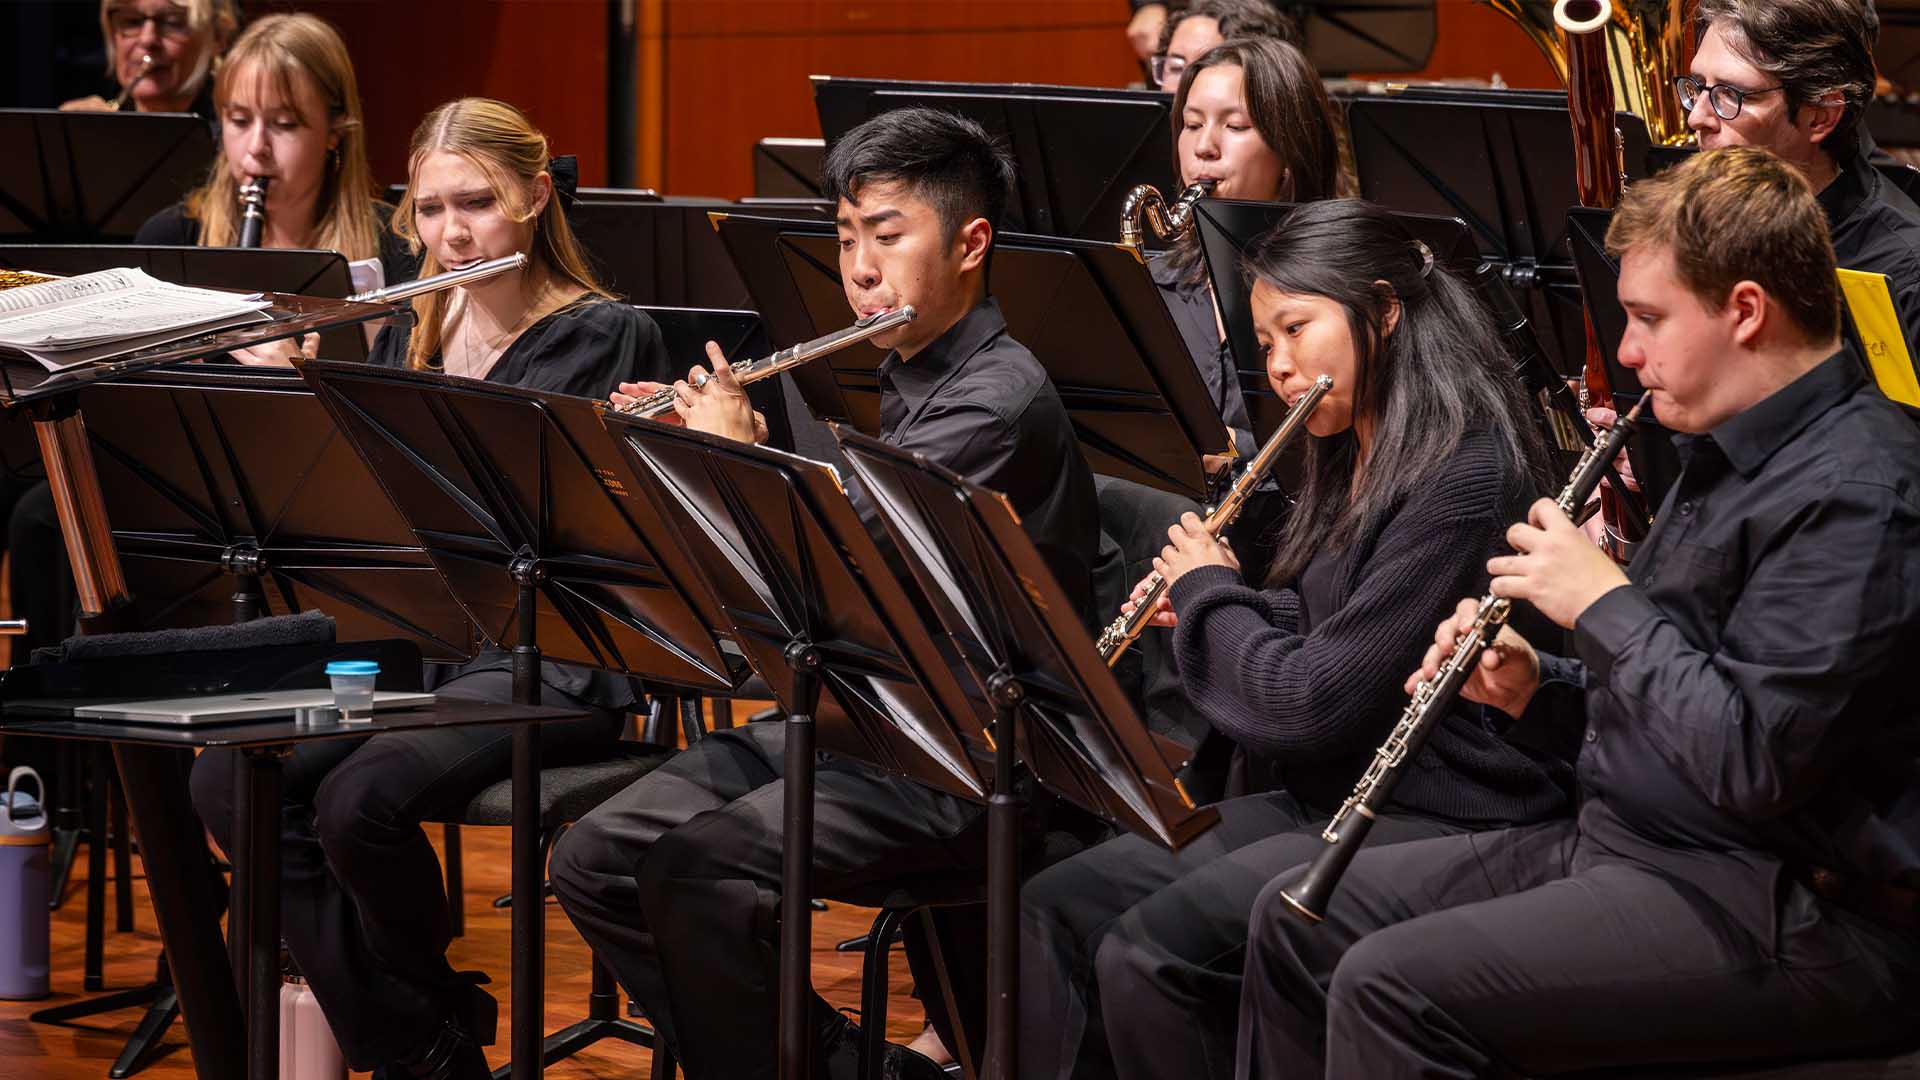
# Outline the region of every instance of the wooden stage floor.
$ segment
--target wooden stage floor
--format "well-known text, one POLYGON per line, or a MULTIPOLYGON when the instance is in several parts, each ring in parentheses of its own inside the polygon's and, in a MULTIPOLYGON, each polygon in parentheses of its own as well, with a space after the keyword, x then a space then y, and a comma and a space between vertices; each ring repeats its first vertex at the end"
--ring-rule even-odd
MULTIPOLYGON (((37 1002, 0 1001, 0 1076, 12 1080, 101 1080, 141 1017, 138 1009, 91 1017, 70 1028, 30 1023, 30 1012, 89 996, 80 993, 86 870, 83 850, 64 905, 52 915, 53 997, 37 1002)), ((508 889, 508 830, 470 828, 463 830, 467 929, 449 951, 455 968, 487 970, 501 1008, 500 1044, 488 1049, 495 1067, 507 1061, 509 912, 492 908, 489 901, 508 889)), ((583 1017, 589 982, 589 952, 557 904, 547 904, 546 1026, 550 1032, 583 1017)), ((874 912, 834 903, 814 917, 814 979, 818 989, 835 1007, 858 1008, 861 954, 833 952, 833 943, 866 932, 874 912)), ((109 881, 105 978, 108 991, 136 987, 150 979, 160 946, 138 859, 134 859, 136 929, 131 933, 112 932, 112 889, 109 881)), ((644 1077, 651 1058, 647 1050, 604 1042, 576 1058, 546 1070, 556 1080, 644 1077)), ((893 952, 889 1032, 894 1041, 908 1041, 920 1031, 923 1019, 918 1003, 910 997, 904 957, 897 945, 893 952)), ((136 1076, 145 1080, 189 1080, 194 1074, 183 1028, 175 1024, 157 1058, 136 1076)), ((439 826, 428 826, 428 832, 438 844, 439 826)))

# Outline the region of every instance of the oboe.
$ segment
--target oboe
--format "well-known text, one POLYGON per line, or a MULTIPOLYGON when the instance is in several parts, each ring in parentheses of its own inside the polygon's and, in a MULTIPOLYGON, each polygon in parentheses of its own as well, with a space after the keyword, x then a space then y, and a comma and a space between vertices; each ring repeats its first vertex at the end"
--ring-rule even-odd
MULTIPOLYGON (((1300 915, 1313 923, 1321 920, 1332 896, 1399 779, 1403 764, 1419 753, 1434 725, 1445 715, 1511 613, 1512 600, 1488 593, 1481 599, 1470 626, 1456 638, 1455 649, 1433 676, 1417 685, 1403 713, 1354 788, 1321 835, 1327 843, 1300 878, 1282 890, 1281 897, 1300 915)), ((1555 502, 1569 517, 1584 506, 1635 428, 1649 395, 1644 393, 1629 412, 1617 420, 1604 439, 1584 453, 1555 502)))
POLYGON ((364 303, 396 303, 424 293, 455 287, 523 268, 528 265, 528 256, 521 251, 510 255, 485 261, 472 266, 349 296, 347 300, 364 303))
MULTIPOLYGON (((1218 506, 1208 511, 1204 526, 1209 534, 1216 536, 1236 519, 1254 489, 1292 438, 1305 426, 1307 419, 1333 384, 1331 376, 1321 375, 1288 413, 1282 425, 1262 446, 1254 458, 1240 474, 1218 506)), ((1148 578, 1146 594, 1131 612, 1122 613, 1102 633, 1095 645, 1108 666, 1114 665, 1145 629, 1157 604, 1168 588, 1166 580, 1157 571, 1148 578)))
MULTIPOLYGON (((917 317, 916 309, 908 305, 891 311, 868 315, 846 328, 776 352, 763 358, 733 366, 734 379, 742 385, 775 375, 911 322, 917 317)), ((672 388, 666 388, 614 408, 619 413, 651 419, 662 417, 672 412, 675 393, 672 388)))
POLYGON ((261 176, 254 178, 239 190, 242 212, 238 246, 245 248, 257 248, 261 246, 263 229, 266 218, 265 206, 270 178, 261 176))

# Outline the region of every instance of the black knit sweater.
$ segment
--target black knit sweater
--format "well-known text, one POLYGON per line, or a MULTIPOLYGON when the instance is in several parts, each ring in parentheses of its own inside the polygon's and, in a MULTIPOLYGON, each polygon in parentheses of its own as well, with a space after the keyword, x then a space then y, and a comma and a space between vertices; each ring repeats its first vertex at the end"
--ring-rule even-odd
MULTIPOLYGON (((1227 567, 1206 566, 1179 577, 1169 593, 1178 621, 1174 645, 1186 693, 1217 733, 1231 739, 1243 756, 1252 791, 1281 786, 1310 807, 1328 814, 1343 800, 1405 708, 1404 679, 1419 663, 1436 625, 1463 598, 1484 593, 1487 557, 1504 548, 1504 533, 1537 494, 1503 459, 1492 436, 1475 433, 1384 521, 1338 553, 1322 551, 1313 561, 1334 560, 1325 611, 1307 612, 1297 587, 1256 592, 1227 567)), ((1570 776, 1564 763, 1544 762, 1501 738, 1478 706, 1459 704, 1434 733, 1400 779, 1391 805, 1464 823, 1487 825, 1533 821, 1566 811, 1570 776)))

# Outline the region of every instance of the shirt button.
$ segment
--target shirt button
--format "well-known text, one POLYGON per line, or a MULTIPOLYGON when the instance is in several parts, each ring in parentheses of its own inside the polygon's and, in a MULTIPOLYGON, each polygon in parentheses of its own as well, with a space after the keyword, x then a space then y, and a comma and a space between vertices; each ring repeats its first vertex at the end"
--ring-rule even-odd
POLYGON ((1593 743, 1597 741, 1597 732, 1591 728, 1588 728, 1585 733, 1585 740, 1589 743, 1593 743))
POLYGON ((1690 501, 1685 501, 1679 504, 1678 509, 1679 513, 1683 515, 1689 515, 1693 512, 1694 504, 1690 501))

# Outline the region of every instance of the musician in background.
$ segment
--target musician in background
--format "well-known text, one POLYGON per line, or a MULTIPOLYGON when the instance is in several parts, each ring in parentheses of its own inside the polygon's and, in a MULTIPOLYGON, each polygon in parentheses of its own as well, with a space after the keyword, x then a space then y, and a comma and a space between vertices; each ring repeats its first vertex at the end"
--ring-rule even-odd
MULTIPOLYGON (((1219 799, 1220 823, 1177 852, 1128 834, 1037 874, 1022 891, 1022 1076, 1030 1078, 1226 1076, 1231 1073, 1245 919, 1263 885, 1322 845, 1318 835, 1400 709, 1402 671, 1417 662, 1427 638, 1407 625, 1409 612, 1443 614, 1458 593, 1477 590, 1505 526, 1546 487, 1545 456, 1524 392, 1472 292, 1384 210, 1355 199, 1303 204, 1246 252, 1256 332, 1275 393, 1296 403, 1320 374, 1335 384, 1308 419, 1303 484, 1264 589, 1244 581, 1234 551, 1211 538, 1195 514, 1180 518, 1156 567, 1172 583, 1158 625, 1172 626, 1180 677, 1212 732, 1184 781, 1199 799, 1219 799)), ((1435 760, 1401 786, 1393 811, 1376 826, 1388 843, 1547 819, 1565 811, 1564 769, 1506 741, 1472 708, 1449 715, 1434 736, 1435 760)))
MULTIPOLYGON (((1012 159, 975 122, 936 109, 914 108, 885 112, 836 141, 824 164, 824 188, 837 202, 840 275, 852 313, 861 316, 912 305, 918 319, 873 340, 891 351, 879 368, 881 436, 1007 495, 1069 596, 1086 608, 1098 527, 1092 480, 1059 397, 1036 358, 1012 338, 987 286, 993 239, 1014 183, 1012 159)), ((694 1080, 751 1080, 775 1075, 778 908, 781 877, 784 724, 757 724, 713 733, 581 819, 555 846, 550 871, 556 894, 587 942, 608 962, 694 1080)), ((815 890, 828 899, 909 875, 984 872, 986 808, 843 757, 822 757, 816 777, 815 890)), ((690 427, 745 440, 756 437, 751 408, 718 349, 709 347, 714 371, 697 368, 675 386, 679 415, 690 427)), ((941 943, 976 1046, 984 1029, 984 935, 978 910, 939 912, 941 943)), ((858 1030, 816 995, 814 1076, 853 1077, 858 1030)), ((885 1075, 935 1080, 940 1067, 903 1047, 891 1047, 885 1075)), ((908 955, 923 986, 932 986, 921 927, 908 930, 908 955)), ((935 1012, 946 1045, 958 1046, 949 1018, 935 1012)), ((849 494, 867 515, 866 495, 855 486, 849 494)), ((646 394, 652 387, 626 386, 622 395, 646 394)))
POLYGON ((61 104, 61 110, 195 113, 209 120, 216 119, 211 78, 239 23, 234 0, 102 0, 100 19, 109 72, 121 91, 114 102, 93 94, 61 104))
MULTIPOLYGON (((385 1067, 395 1079, 481 1080, 489 1074, 481 1046, 493 1040, 494 1000, 454 972, 444 957, 451 930, 439 863, 419 823, 460 808, 510 771, 512 733, 504 728, 472 727, 304 743, 287 759, 284 782, 283 935, 322 1008, 349 1064, 357 1070, 385 1067)), ((600 398, 621 381, 668 374, 659 331, 644 312, 613 299, 593 278, 552 187, 547 141, 516 108, 496 101, 469 97, 431 111, 413 135, 407 195, 398 214, 402 232, 422 249, 429 273, 521 252, 531 257, 528 269, 414 299, 417 327, 396 323, 382 332, 369 362, 600 398)), ((589 717, 542 727, 542 755, 548 765, 595 760, 612 753, 637 699, 625 677, 547 662, 540 667, 545 702, 587 710, 589 717)), ((456 668, 428 665, 427 686, 443 696, 512 701, 511 654, 492 648, 456 668)), ((230 850, 235 754, 215 751, 200 756, 192 777, 193 802, 223 848, 230 850)))
MULTIPOLYGON (((1273 37, 1242 37, 1217 45, 1187 67, 1179 80, 1172 112, 1174 149, 1181 188, 1202 181, 1214 181, 1211 198, 1305 202, 1334 196, 1338 165, 1328 102, 1319 76, 1296 47, 1273 37)), ((1233 430, 1240 455, 1249 458, 1257 449, 1236 367, 1207 272, 1197 228, 1191 230, 1148 266, 1225 423, 1233 430)))
POLYGON ((1873 46, 1879 20, 1858 0, 1700 0, 1695 16, 1699 44, 1688 75, 1678 81, 1678 94, 1702 150, 1748 145, 1769 150, 1799 170, 1814 189, 1826 218, 1839 267, 1886 274, 1913 361, 1920 367, 1920 208, 1871 164, 1864 114, 1875 85, 1873 46))
POLYGON ((1185 6, 1166 15, 1160 31, 1158 47, 1150 59, 1151 72, 1159 90, 1176 93, 1185 68, 1225 40, 1243 37, 1260 37, 1294 43, 1300 38, 1292 21, 1283 16, 1266 0, 1194 0, 1185 6))
MULTIPOLYGON (((1492 592, 1526 602, 1572 634, 1578 657, 1549 657, 1509 628, 1484 655, 1462 694, 1520 722, 1584 730, 1578 819, 1360 850, 1318 926, 1302 922, 1269 887, 1253 913, 1240 1027, 1242 1077, 1453 1077, 1847 1053, 1912 1039, 1920 1009, 1920 813, 1913 801, 1920 704, 1909 670, 1920 639, 1920 434, 1839 346, 1840 304, 1824 215, 1799 170, 1755 149, 1713 151, 1628 189, 1608 233, 1628 325, 1618 355, 1650 390, 1660 423, 1681 435, 1682 475, 1625 575, 1545 499, 1506 535, 1516 554, 1491 559, 1492 592)), ((1434 674, 1476 605, 1467 600, 1440 627, 1414 682, 1434 674)), ((1405 766, 1409 782, 1440 765, 1430 750, 1405 766)))
POLYGON ((308 14, 279 14, 256 20, 235 42, 213 85, 220 126, 219 148, 206 182, 176 205, 153 215, 135 235, 140 244, 229 247, 238 245, 241 219, 240 189, 256 177, 269 180, 261 245, 270 248, 314 248, 338 251, 350 260, 378 259, 387 284, 413 279, 417 262, 403 239, 389 230, 394 208, 377 200, 366 156, 363 116, 355 73, 344 42, 330 23, 308 14))

